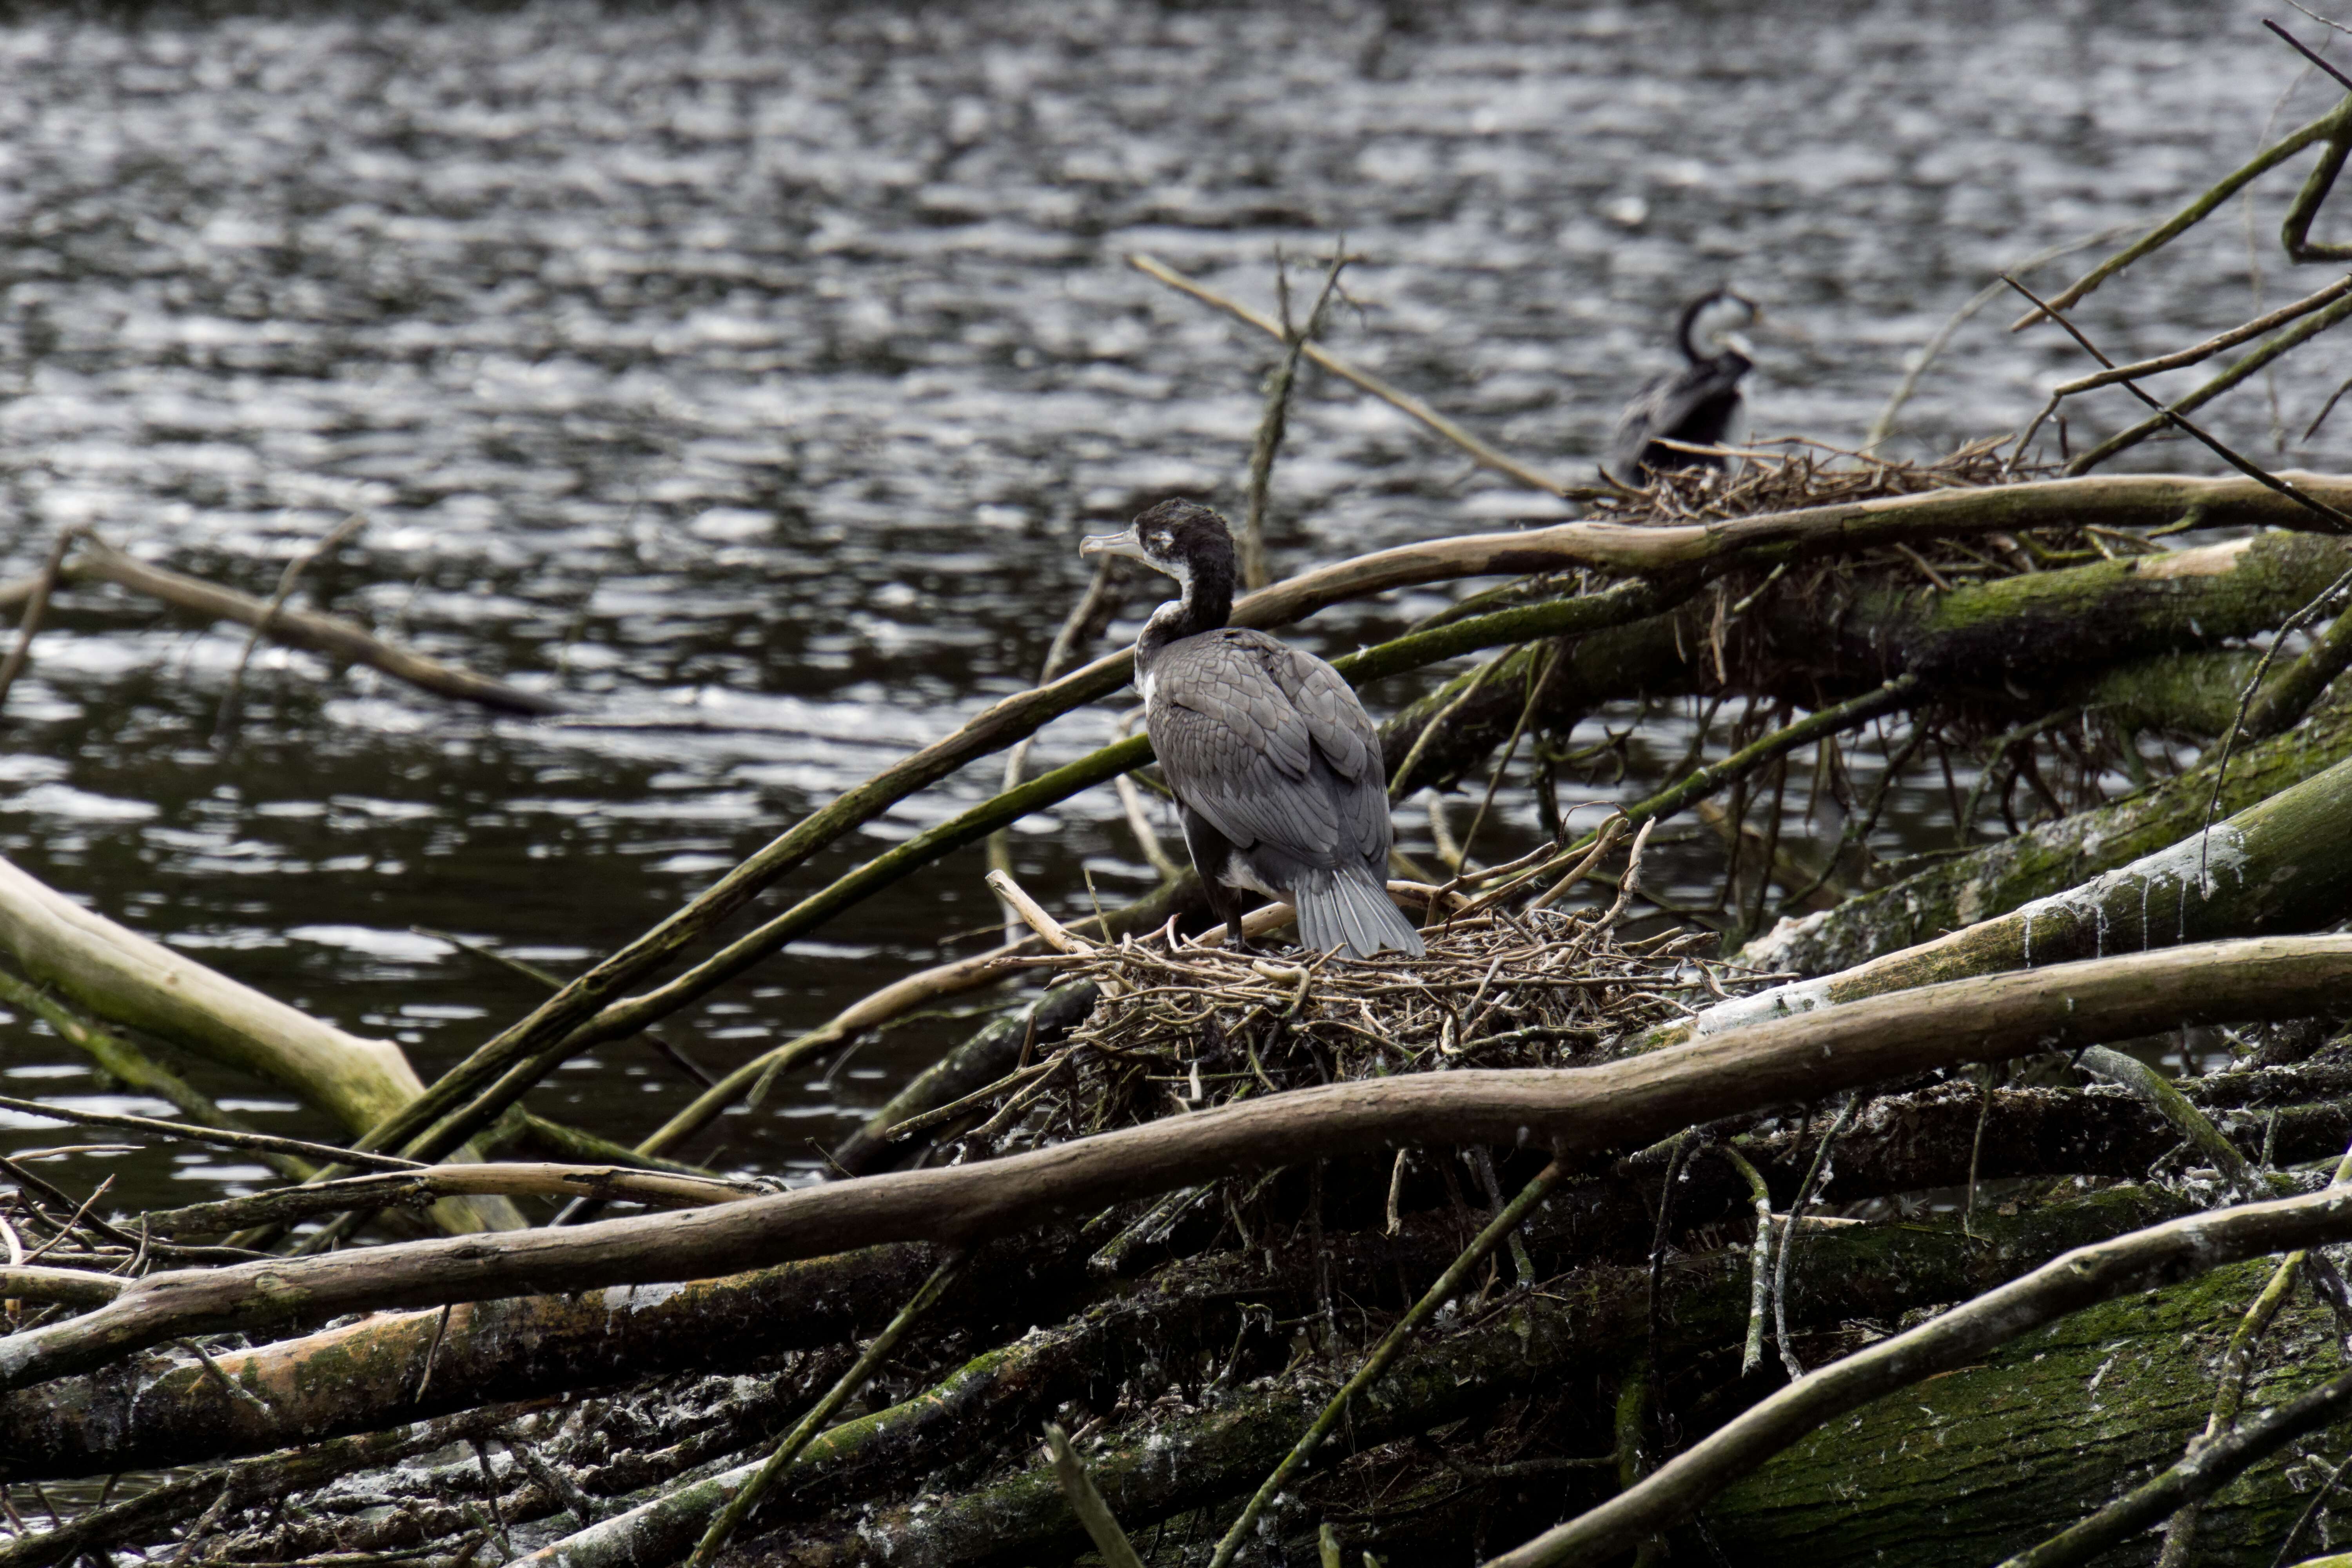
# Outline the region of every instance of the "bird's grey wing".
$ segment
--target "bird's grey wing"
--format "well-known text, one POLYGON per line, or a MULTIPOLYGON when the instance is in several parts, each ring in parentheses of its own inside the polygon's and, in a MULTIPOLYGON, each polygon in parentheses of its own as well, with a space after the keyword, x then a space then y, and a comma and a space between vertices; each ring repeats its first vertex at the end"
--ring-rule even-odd
POLYGON ((1328 661, 1277 644, 1278 678, 1290 691, 1296 707, 1305 719, 1314 743, 1345 788, 1339 805, 1344 849, 1360 858, 1375 854, 1385 862, 1391 829, 1387 799, 1385 770, 1378 731, 1353 689, 1328 661))
POLYGON ((1612 432, 1603 469, 1620 483, 1637 486, 1642 482, 1639 468, 1641 457, 1655 432, 1668 427, 1659 416, 1675 376, 1670 373, 1658 374, 1644 382, 1626 405, 1612 432))
POLYGON ((1258 648, 1223 638, 1207 637, 1168 650, 1155 673, 1146 724, 1167 780, 1178 796, 1239 847, 1269 842, 1316 859, 1330 854, 1342 840, 1339 805, 1312 777, 1315 741, 1309 721, 1270 671, 1258 648))
POLYGON ((1685 429, 1710 402, 1737 395, 1739 382, 1748 369, 1743 362, 1737 369, 1727 369, 1717 363, 1689 366, 1658 389, 1651 416, 1651 437, 1667 436, 1698 444, 1720 444, 1720 437, 1728 431, 1717 432, 1715 441, 1703 439, 1710 432, 1685 429))

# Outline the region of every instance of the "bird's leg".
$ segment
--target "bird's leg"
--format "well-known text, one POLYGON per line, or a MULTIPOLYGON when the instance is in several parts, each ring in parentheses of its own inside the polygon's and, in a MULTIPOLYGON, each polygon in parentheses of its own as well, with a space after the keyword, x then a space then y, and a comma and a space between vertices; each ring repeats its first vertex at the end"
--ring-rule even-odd
POLYGON ((1181 822, 1188 848, 1202 883, 1205 898, 1213 917, 1226 926, 1225 946, 1234 951, 1246 952, 1252 950, 1243 931, 1244 901, 1241 889, 1223 880, 1218 873, 1231 862, 1234 847, 1205 817, 1187 805, 1181 808, 1181 822))
POLYGON ((1245 905, 1241 889, 1213 877, 1204 882, 1212 914, 1225 926, 1224 946, 1229 950, 1243 953, 1253 952, 1255 949, 1244 934, 1244 922, 1245 905))

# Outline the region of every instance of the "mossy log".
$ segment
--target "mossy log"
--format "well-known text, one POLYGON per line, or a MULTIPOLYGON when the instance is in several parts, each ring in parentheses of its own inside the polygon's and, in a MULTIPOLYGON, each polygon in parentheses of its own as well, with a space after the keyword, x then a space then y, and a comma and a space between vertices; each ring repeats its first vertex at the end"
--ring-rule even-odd
POLYGON ((1743 616, 1728 616, 1731 583, 1669 612, 1574 637, 1520 646, 1414 703, 1384 731, 1384 754, 1393 774, 1423 726, 1447 711, 1447 730, 1422 752, 1402 789, 1450 782, 1503 743, 1526 709, 1536 672, 1551 667, 1533 711, 1538 722, 1564 729, 1609 701, 1692 693, 1729 692, 1779 698, 1807 708, 1851 697, 1905 673, 1920 675, 1941 700, 1969 700, 2011 716, 2035 715, 2064 701, 2092 673, 2162 656, 2215 647, 2277 627, 2352 565, 2352 542, 2276 531, 2160 555, 2136 556, 1940 589, 1906 588, 1830 571, 1769 589, 1743 616))
MULTIPOLYGON (((2173 1288, 2089 1309, 2013 1342, 1981 1364, 1931 1380, 1822 1429, 1711 1502, 1703 1515, 1717 1538, 1740 1541, 1742 1563, 1815 1568, 1901 1561, 1908 1568, 1980 1568, 2049 1535, 2178 1458, 2213 1405, 2215 1367, 2232 1330, 2275 1266, 2256 1259, 2173 1288)), ((2256 1467, 2206 1503, 2193 1560, 2220 1568, 2267 1568, 2294 1520, 2311 1501, 2307 1483, 2274 1461, 2256 1467)), ((2289 1399, 2339 1370, 2329 1312, 2308 1300, 2291 1302, 2273 1321, 2257 1356, 2244 1406, 2253 1412, 2289 1399)), ((2152 1563, 2158 1542, 2154 1535, 2097 1559, 2107 1565, 2152 1563)))
MULTIPOLYGON (((123 1357, 95 1373, 0 1395, 0 1480, 87 1475, 248 1453, 551 1392, 565 1392, 665 1373, 735 1369, 784 1351, 825 1345, 871 1331, 911 1294, 934 1264, 931 1247, 899 1244, 700 1281, 481 1301, 439 1310, 376 1315, 289 1341, 213 1356, 221 1375, 190 1358, 161 1352, 123 1357), (231 1394, 224 1378, 252 1397, 231 1394)), ((1051 1233, 982 1249, 964 1298, 984 1324, 1015 1303, 1067 1300, 1085 1285, 1082 1248, 1051 1233)))
MULTIPOLYGON (((199 1364, 172 1354, 135 1355, 93 1373, 0 1395, 0 1480, 88 1475, 265 1449, 499 1401, 581 1391, 630 1376, 732 1369, 785 1351, 823 1346, 872 1331, 929 1270, 930 1248, 900 1244, 680 1286, 502 1300, 437 1310, 387 1314, 214 1357, 225 1376, 259 1400, 237 1397, 199 1364)), ((1998 1089, 1986 1107, 1975 1085, 1957 1081, 1874 1100, 1842 1139, 1822 1194, 1839 1203, 1965 1184, 1973 1166, 1983 1179, 2041 1175, 2139 1176, 2175 1148, 2179 1135, 2138 1097, 2112 1087, 1998 1089)), ((1295 1238, 1266 1257, 1207 1255, 1150 1273, 1118 1295, 1166 1316, 1186 1291, 1296 1305, 1318 1273, 1331 1288, 1368 1300, 1442 1268, 1461 1237, 1435 1173, 1416 1170, 1401 1233, 1359 1232, 1335 1209, 1321 1264, 1310 1263, 1295 1238)), ((2267 1148, 2283 1163, 2333 1154, 2352 1134, 2344 1068, 2291 1068, 2188 1080, 2181 1085, 2250 1157, 2267 1148)), ((1053 1233, 985 1247, 971 1265, 970 1287, 940 1310, 942 1321, 975 1330, 1054 1321, 1108 1285, 1080 1260, 1097 1243, 1053 1233)), ((1655 1171, 1623 1166, 1615 1179, 1579 1182, 1522 1233, 1531 1258, 1545 1270, 1642 1257, 1650 1242, 1655 1171)), ((1723 1160, 1700 1158, 1685 1168, 1676 1211, 1687 1227, 1738 1223, 1748 1208, 1746 1186, 1723 1160)), ((1741 1143, 1780 1205, 1793 1201, 1818 1141, 1801 1126, 1741 1143)), ((1326 1191, 1386 1189, 1387 1161, 1331 1166, 1326 1191)))
MULTIPOLYGON (((2201 826, 2213 798, 2215 772, 2207 764, 2107 806, 2066 816, 1933 866, 1880 889, 1855 895, 1831 910, 1784 921, 1744 948, 1738 961, 1766 970, 1820 975, 1853 967, 2052 895, 2186 839, 2201 826)), ((2352 702, 2335 697, 2315 706, 2300 725, 2286 733, 2239 749, 2230 760, 2219 805, 2224 815, 2242 810, 2352 756, 2352 702)))
MULTIPOLYGON (((56 987, 100 1018, 144 1031, 213 1060, 276 1083, 357 1133, 423 1096, 425 1088, 396 1044, 350 1035, 79 905, 5 859, 0 859, 0 940, 35 981, 56 987)), ((520 1230, 526 1223, 510 1199, 487 1196, 444 1199, 432 1206, 436 1220, 447 1231, 520 1230)), ((478 1159, 478 1150, 467 1149, 462 1157, 478 1159)))
POLYGON ((2352 811, 2352 757, 2230 816, 2226 820, 2074 887, 1927 942, 1828 975, 1793 983, 1717 1005, 1691 1020, 1653 1032, 1647 1048, 1772 1018, 1959 978, 2252 933, 2295 931, 2333 925, 2352 910, 2352 845, 2342 830, 2352 811))

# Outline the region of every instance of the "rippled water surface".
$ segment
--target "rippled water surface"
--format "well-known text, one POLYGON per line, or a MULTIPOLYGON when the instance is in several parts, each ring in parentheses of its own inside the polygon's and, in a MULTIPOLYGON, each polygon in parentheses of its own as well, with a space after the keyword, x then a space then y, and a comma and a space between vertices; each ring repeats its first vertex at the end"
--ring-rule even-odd
MULTIPOLYGON (((2049 246, 2158 215, 2329 101, 2242 5, 1218 8, 1040 5, 921 8, 543 6, 419 16, 323 7, 198 21, 20 19, 0 34, 0 568, 26 573, 67 525, 256 593, 351 510, 370 520, 354 543, 305 579, 311 599, 453 659, 559 693, 590 725, 502 721, 296 654, 260 653, 234 744, 208 743, 243 633, 200 630, 110 590, 69 595, 12 695, 0 759, 0 847, 27 868, 116 918, 348 1028, 399 1039, 429 1076, 529 1005, 534 988, 417 926, 568 970, 640 931, 801 814, 1029 679, 1083 577, 1075 536, 1172 492, 1235 510, 1270 345, 1123 267, 1140 249, 1265 306, 1276 251, 1359 250, 1333 342, 1506 447, 1565 471, 1587 468, 1631 384, 1666 363, 1665 320, 1680 296, 1727 277, 1766 303, 1772 326, 1752 388, 1759 428, 1856 443, 1918 345, 1998 268, 2049 246)), ((1274 542, 1282 570, 1389 543, 1553 515, 1338 383, 1308 377, 1276 483, 1274 542)), ((992 919, 974 849, 794 946, 667 1031, 715 1069, 794 1034, 992 919)), ((2234 210, 2080 313, 2116 357, 2171 347, 2248 313, 2250 231, 2270 303, 2318 285, 2276 260, 2277 180, 2242 226, 2234 210)), ((2080 357, 2051 334, 2006 338, 2000 308, 1963 327, 1906 413, 1895 449, 1927 451, 2017 424, 2080 357)), ((687 1152, 769 1169, 799 1168, 959 1028, 922 1022, 793 1083, 687 1152)), ((1023 879, 1076 909, 1150 882, 1105 790, 1020 825, 1013 848, 1023 879)), ((691 1090, 639 1047, 613 1047, 559 1073, 535 1107, 634 1142, 691 1090)), ((258 1169, 168 1150, 48 1165, 71 1185, 111 1173, 128 1202, 176 1201, 258 1169)), ((2216 410, 2221 431, 2271 454, 2274 418, 2299 431, 2343 369, 2323 350, 2216 410)), ((0 1029, 6 1092, 165 1111, 105 1089, 38 1026, 0 1029)), ((793 879, 802 890, 991 791, 996 759, 896 808, 793 879)), ((1441 604, 1428 593, 1328 614, 1298 635, 1328 651, 1441 604)), ((199 1068, 197 1078, 269 1127, 329 1133, 283 1095, 199 1068)), ((1108 706, 1049 729, 1037 758, 1065 761, 1109 733, 1108 706)), ((2352 419, 2289 459, 2341 467, 2352 419)), ((0 1131, 17 1148, 81 1140, 24 1123, 0 1131)), ((1382 712, 1423 689, 1400 679, 1367 693, 1382 712)), ((2151 447, 2141 466, 2208 461, 2151 447)))

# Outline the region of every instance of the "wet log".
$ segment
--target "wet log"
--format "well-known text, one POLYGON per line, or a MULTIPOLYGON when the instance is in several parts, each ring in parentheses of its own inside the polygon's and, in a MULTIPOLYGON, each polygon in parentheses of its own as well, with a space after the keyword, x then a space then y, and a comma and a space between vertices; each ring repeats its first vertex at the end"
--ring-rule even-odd
POLYGON ((173 1477, 123 1501, 79 1512, 46 1531, 23 1532, 0 1545, 0 1568, 47 1568, 107 1543, 132 1538, 202 1510, 209 1500, 226 1498, 226 1507, 275 1498, 365 1468, 399 1463, 505 1426, 532 1407, 491 1405, 434 1422, 405 1426, 173 1477))
MULTIPOLYGON (((1329 1473, 1347 1457, 1534 1393, 1617 1384, 1647 1346, 1652 1325, 1645 1264, 1580 1268, 1535 1293, 1423 1341, 1351 1405, 1349 1421, 1308 1475, 1329 1473)), ((2180 1199, 2149 1190, 2122 1189, 1982 1224, 1973 1244, 1955 1227, 1857 1227, 1823 1232, 1811 1243, 1790 1289, 1791 1322, 1825 1326, 1856 1316, 1894 1317, 1911 1308, 1970 1296, 2073 1248, 2180 1214, 2180 1199)), ((1215 1505, 1222 1523, 1316 1417, 1353 1365, 1343 1362, 1221 1389, 1186 1385, 1186 1405, 1135 1437, 1082 1453, 1113 1510, 1130 1532, 1192 1509, 1215 1505)), ((801 1520, 739 1550, 734 1561, 764 1568, 843 1568, 876 1560, 935 1565, 983 1562, 1020 1547, 1036 1555, 1084 1550, 1085 1541, 1046 1464, 1039 1463, 1005 1480, 950 1495, 824 1514, 803 1504, 801 1520)), ((1667 1261, 1662 1351, 1675 1358, 1706 1354, 1743 1332, 1750 1303, 1745 1247, 1667 1261)), ((1608 1447, 1606 1405, 1595 1400, 1596 1429, 1570 1436, 1591 1448, 1608 1447)), ((1290 1497, 1267 1523, 1272 1531, 1297 1521, 1305 1496, 1290 1497)), ((1559 1478, 1540 1480, 1557 1510, 1559 1478)))
POLYGON ((2212 944, 1949 983, 1704 1036, 1682 1046, 1580 1069, 1473 1070, 1353 1082, 1277 1094, 980 1163, 868 1177, 667 1216, 613 1220, 561 1231, 407 1243, 356 1252, 148 1276, 113 1302, 85 1316, 0 1339, 0 1384, 12 1388, 89 1370, 163 1340, 229 1327, 247 1331, 341 1312, 698 1278, 892 1240, 932 1240, 963 1246, 1076 1212, 1224 1176, 1415 1143, 1546 1144, 1569 1152, 1636 1145, 1735 1112, 1800 1101, 1909 1074, 2196 1022, 2305 1016, 2352 980, 2352 938, 2321 937, 2212 944))
MULTIPOLYGON (((213 1356, 220 1373, 171 1352, 124 1356, 80 1378, 0 1395, 0 1480, 99 1474, 268 1450, 463 1410, 486 1402, 524 1400, 668 1373, 734 1370, 786 1351, 832 1344, 875 1330, 919 1286, 936 1260, 927 1247, 899 1244, 694 1282, 466 1302, 450 1309, 376 1315, 299 1338, 213 1356)), ((1051 1232, 980 1252, 971 1273, 971 1321, 993 1324, 1001 1312, 1068 1300, 1087 1285, 1082 1247, 1051 1232)))

